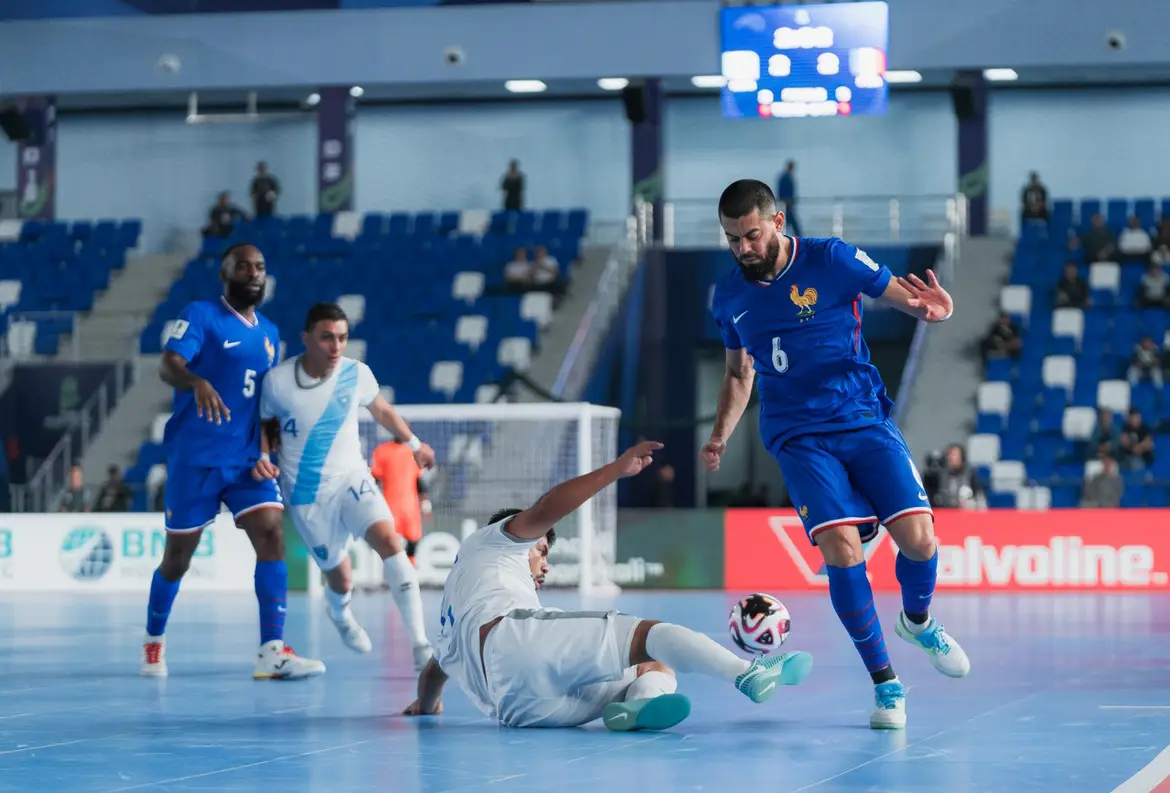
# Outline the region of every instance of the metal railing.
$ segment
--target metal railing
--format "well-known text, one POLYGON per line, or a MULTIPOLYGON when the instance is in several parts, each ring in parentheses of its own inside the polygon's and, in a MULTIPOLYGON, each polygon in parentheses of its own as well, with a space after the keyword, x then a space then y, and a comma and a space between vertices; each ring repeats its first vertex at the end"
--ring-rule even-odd
POLYGON ((137 362, 132 357, 115 362, 113 370, 71 419, 61 438, 25 485, 12 487, 13 512, 44 512, 56 510, 62 493, 68 485, 71 467, 82 458, 97 435, 104 427, 112 411, 137 378, 137 362))
MULTIPOLYGON (((955 233, 967 227, 967 201, 961 194, 932 194, 915 196, 874 196, 803 198, 794 207, 803 236, 841 237, 852 242, 870 244, 938 243, 949 233, 955 233)), ((716 201, 710 199, 676 199, 663 203, 663 245, 667 248, 728 248, 727 242, 717 217, 716 201)), ((793 232, 790 224, 786 231, 793 232)))

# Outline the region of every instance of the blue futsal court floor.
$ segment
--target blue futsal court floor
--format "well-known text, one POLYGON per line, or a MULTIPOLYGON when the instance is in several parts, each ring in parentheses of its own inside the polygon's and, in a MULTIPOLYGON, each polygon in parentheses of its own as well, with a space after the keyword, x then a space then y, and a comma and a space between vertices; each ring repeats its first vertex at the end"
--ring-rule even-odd
MULTIPOLYGON (((680 691, 693 698, 692 718, 667 733, 608 734, 599 723, 570 730, 508 730, 481 718, 454 684, 449 685, 443 716, 412 720, 397 715, 414 697, 414 679, 397 614, 386 594, 356 595, 355 612, 374 640, 374 653, 357 657, 343 647, 319 605, 300 597, 290 598, 287 638, 299 652, 327 661, 326 677, 302 682, 252 681, 250 674, 257 637, 256 607, 251 595, 179 594, 169 630, 169 680, 141 679, 137 673, 146 591, 139 596, 5 595, 0 610, 0 792, 227 791, 441 793, 460 791, 590 793, 854 792, 881 793, 1101 793, 1161 790, 1167 767, 1169 736, 1168 595, 939 596, 934 610, 972 656, 973 674, 958 682, 938 675, 923 655, 893 635, 898 597, 879 598, 896 671, 910 687, 906 733, 868 730, 872 686, 825 596, 780 594, 794 616, 790 646, 813 652, 816 666, 807 682, 758 707, 727 685, 693 675, 681 676, 680 691)), ((680 622, 728 643, 724 622, 736 593, 626 593, 608 604, 641 616, 680 622)), ((578 607, 576 593, 550 593, 547 606, 578 607)), ((438 592, 426 592, 428 614, 438 609, 438 592)))

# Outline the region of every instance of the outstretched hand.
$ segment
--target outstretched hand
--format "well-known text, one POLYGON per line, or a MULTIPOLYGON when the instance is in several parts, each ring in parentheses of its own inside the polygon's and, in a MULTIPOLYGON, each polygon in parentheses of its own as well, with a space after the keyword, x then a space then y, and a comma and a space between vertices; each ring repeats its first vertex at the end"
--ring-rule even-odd
POLYGON ((950 316, 954 309, 953 301, 949 293, 941 286, 932 270, 928 269, 926 273, 928 283, 924 283, 919 277, 913 274, 897 279, 900 286, 910 293, 910 297, 907 301, 907 306, 923 313, 922 319, 929 322, 938 322, 950 316))
POLYGON ((720 459, 727 449, 727 444, 723 439, 712 438, 702 447, 700 457, 708 471, 717 471, 720 466, 720 459))
POLYGON ((630 477, 638 474, 653 462, 653 452, 663 448, 663 444, 655 441, 643 441, 625 451, 615 462, 618 468, 621 477, 630 477))
POLYGON ((423 708, 418 698, 402 711, 402 715, 407 716, 439 715, 443 712, 443 708, 441 700, 437 700, 430 708, 423 708))

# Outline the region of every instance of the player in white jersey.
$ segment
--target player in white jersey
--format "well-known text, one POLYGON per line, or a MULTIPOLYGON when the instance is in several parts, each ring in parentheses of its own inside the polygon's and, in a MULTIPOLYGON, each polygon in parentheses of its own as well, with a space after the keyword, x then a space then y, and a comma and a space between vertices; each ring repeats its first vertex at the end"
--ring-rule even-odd
POLYGON ((526 510, 504 510, 463 542, 445 585, 436 655, 418 677, 418 699, 405 710, 405 715, 427 715, 442 712, 441 693, 450 675, 483 713, 510 727, 566 727, 583 725, 600 717, 610 730, 666 729, 682 721, 691 712, 688 698, 676 693, 675 671, 702 673, 726 680, 756 703, 770 698, 779 686, 800 684, 812 667, 812 657, 806 652, 789 652, 745 661, 706 636, 677 625, 646 620, 612 611, 572 612, 543 608, 536 593, 547 574, 549 545, 555 540, 554 525, 617 480, 645 470, 661 443, 641 442, 608 465, 554 487, 526 510))
POLYGON ((336 303, 318 303, 309 310, 302 336, 306 349, 303 355, 285 361, 270 371, 263 384, 260 410, 262 421, 275 421, 279 429, 279 470, 267 459, 258 464, 261 476, 278 476, 293 522, 327 580, 326 595, 328 612, 346 645, 363 654, 373 649, 369 637, 356 621, 350 609, 352 579, 348 548, 354 538, 363 537, 384 561, 386 580, 412 640, 416 672, 422 669, 433 653, 426 636, 417 574, 406 553, 404 542, 394 530, 393 517, 362 455, 358 418, 359 408, 366 408, 377 422, 410 445, 417 463, 425 469, 434 466, 434 451, 414 436, 405 422, 382 396, 372 371, 363 363, 343 356, 350 330, 345 312, 336 303))

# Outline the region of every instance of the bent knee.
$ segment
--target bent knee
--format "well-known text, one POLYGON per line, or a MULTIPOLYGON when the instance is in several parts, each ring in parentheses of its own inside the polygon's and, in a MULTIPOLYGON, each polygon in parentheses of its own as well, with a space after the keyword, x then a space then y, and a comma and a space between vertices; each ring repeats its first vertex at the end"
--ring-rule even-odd
POLYGON ((813 539, 820 550, 826 563, 836 567, 851 567, 862 563, 865 558, 857 525, 849 524, 830 527, 817 532, 813 539))
POLYGON ((904 555, 916 561, 926 561, 934 555, 936 548, 936 542, 934 532, 933 516, 925 513, 915 513, 895 520, 887 528, 896 544, 904 555))
POLYGON ((636 665, 636 676, 640 677, 649 672, 661 672, 675 678, 675 673, 673 669, 658 661, 652 661, 636 665))

